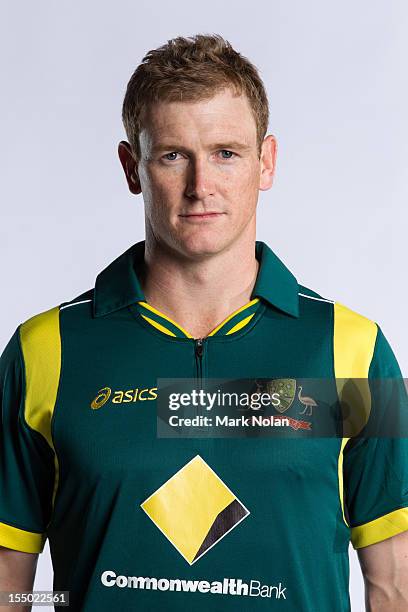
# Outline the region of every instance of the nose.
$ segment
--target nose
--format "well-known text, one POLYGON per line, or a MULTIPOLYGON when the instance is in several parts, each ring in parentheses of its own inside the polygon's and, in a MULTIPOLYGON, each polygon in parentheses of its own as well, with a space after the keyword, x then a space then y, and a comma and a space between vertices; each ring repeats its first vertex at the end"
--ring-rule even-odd
POLYGON ((185 193, 187 197, 191 199, 202 200, 209 196, 214 194, 215 188, 213 177, 214 170, 211 167, 211 163, 205 159, 196 159, 189 165, 187 183, 185 193))

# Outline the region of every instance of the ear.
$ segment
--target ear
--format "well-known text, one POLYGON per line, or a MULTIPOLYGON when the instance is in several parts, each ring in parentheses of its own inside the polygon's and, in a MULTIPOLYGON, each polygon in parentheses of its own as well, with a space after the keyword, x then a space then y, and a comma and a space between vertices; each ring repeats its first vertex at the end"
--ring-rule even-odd
POLYGON ((130 192, 134 194, 141 194, 141 187, 138 173, 137 168, 137 163, 135 158, 132 152, 131 147, 129 143, 125 141, 120 141, 118 148, 118 155, 124 171, 130 192))
POLYGON ((260 160, 261 168, 259 190, 266 191, 272 187, 276 163, 277 149, 277 141, 273 135, 268 135, 262 143, 260 160))

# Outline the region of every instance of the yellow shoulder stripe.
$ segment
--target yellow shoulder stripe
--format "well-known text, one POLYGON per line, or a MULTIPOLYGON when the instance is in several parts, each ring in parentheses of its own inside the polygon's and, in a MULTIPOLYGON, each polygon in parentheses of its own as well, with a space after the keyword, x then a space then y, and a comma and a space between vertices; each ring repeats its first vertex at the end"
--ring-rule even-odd
POLYGON ((54 452, 55 468, 55 480, 53 496, 53 503, 58 485, 58 464, 51 434, 51 421, 55 405, 61 370, 61 347, 59 317, 59 307, 55 307, 29 319, 20 326, 20 337, 25 368, 26 388, 24 417, 27 423, 31 428, 41 434, 54 452))
POLYGON ((43 550, 46 538, 45 534, 43 534, 28 532, 4 523, 0 523, 0 541, 1 545, 12 549, 30 553, 41 553, 43 550))
POLYGON ((408 508, 405 507, 391 512, 365 524, 352 528, 351 533, 351 538, 352 544, 355 549, 370 545, 381 541, 408 530, 408 508))
MULTIPOLYGON (((361 416, 363 410, 367 420, 370 413, 371 405, 371 399, 368 381, 368 374, 373 354, 378 330, 376 323, 339 303, 334 303, 334 369, 338 394, 341 401, 351 406, 359 406, 356 420, 357 424, 361 424, 361 416), (347 384, 347 379, 353 379, 351 384, 347 384)), ((338 472, 339 492, 343 518, 344 522, 348 525, 345 515, 344 506, 343 473, 343 453, 349 437, 342 438, 338 461, 338 472)), ((347 424, 349 430, 353 428, 353 414, 350 414, 350 420, 347 424)))
POLYGON ((334 303, 334 348, 335 370, 336 378, 367 378, 374 350, 377 333, 377 326, 375 322, 353 311, 340 303, 334 303))

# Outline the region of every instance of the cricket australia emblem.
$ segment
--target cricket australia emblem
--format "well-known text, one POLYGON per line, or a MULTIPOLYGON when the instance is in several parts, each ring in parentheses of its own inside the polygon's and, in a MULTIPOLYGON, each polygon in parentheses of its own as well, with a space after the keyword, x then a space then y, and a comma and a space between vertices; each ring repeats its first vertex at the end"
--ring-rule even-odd
POLYGON ((280 399, 279 404, 274 406, 279 413, 285 413, 292 405, 296 395, 296 380, 288 378, 286 379, 273 379, 265 382, 266 391, 271 397, 275 394, 278 394, 280 399))

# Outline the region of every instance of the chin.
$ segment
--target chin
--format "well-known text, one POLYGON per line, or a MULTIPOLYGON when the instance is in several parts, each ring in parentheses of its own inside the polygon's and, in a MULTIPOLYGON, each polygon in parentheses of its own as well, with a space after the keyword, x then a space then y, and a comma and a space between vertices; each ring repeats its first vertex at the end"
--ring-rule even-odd
POLYGON ((222 251, 230 244, 231 240, 225 235, 213 235, 200 233, 186 237, 181 237, 178 242, 180 251, 189 257, 195 257, 199 258, 205 256, 213 255, 222 251))

